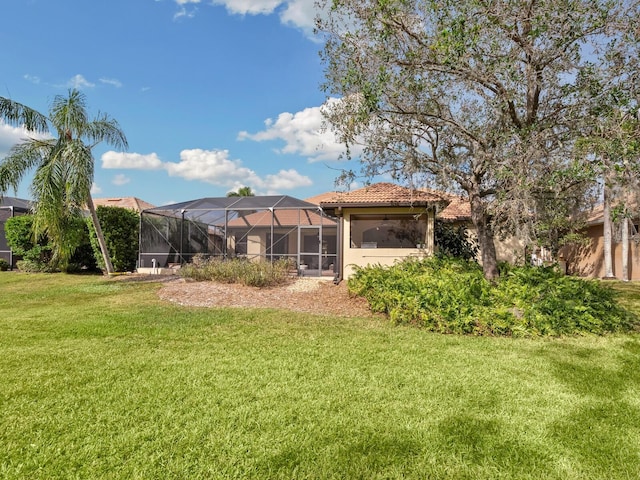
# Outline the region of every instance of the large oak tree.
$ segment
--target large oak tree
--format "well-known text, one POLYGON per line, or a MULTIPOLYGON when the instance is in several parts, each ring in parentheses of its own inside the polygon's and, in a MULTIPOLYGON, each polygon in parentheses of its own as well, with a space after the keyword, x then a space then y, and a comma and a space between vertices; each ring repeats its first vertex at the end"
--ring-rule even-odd
POLYGON ((325 111, 330 125, 347 145, 360 144, 365 147, 360 159, 367 175, 389 173, 396 178, 414 182, 432 181, 446 188, 465 191, 470 202, 472 220, 477 232, 485 275, 489 280, 498 277, 494 236, 504 230, 535 237, 541 223, 553 218, 566 218, 571 211, 580 207, 591 178, 587 158, 574 158, 574 143, 587 129, 592 96, 585 94, 590 73, 604 67, 615 49, 621 62, 629 61, 628 51, 638 44, 634 24, 640 13, 638 1, 573 0, 321 0, 316 30, 327 39, 323 54, 326 67, 326 91, 341 100, 325 111))

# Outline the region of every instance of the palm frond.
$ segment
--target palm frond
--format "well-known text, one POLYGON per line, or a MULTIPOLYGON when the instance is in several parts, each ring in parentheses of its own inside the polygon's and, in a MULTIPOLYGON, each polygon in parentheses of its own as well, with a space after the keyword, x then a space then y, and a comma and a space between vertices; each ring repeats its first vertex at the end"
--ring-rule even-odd
POLYGON ((83 93, 76 89, 70 89, 67 96, 57 95, 53 100, 50 111, 50 116, 51 122, 58 132, 58 136, 70 139, 76 136, 81 136, 87 123, 89 122, 86 103, 86 97, 83 93))
POLYGON ((118 122, 105 114, 99 114, 97 118, 86 125, 86 129, 84 135, 93 145, 104 142, 118 149, 125 150, 128 148, 128 141, 118 122))
POLYGON ((10 188, 17 189, 21 181, 26 174, 43 162, 48 156, 53 140, 44 140, 30 139, 25 142, 18 144, 11 148, 8 155, 0 163, 0 192, 5 192, 10 188))
POLYGON ((9 124, 15 126, 21 126, 30 131, 44 133, 48 132, 48 126, 47 117, 37 111, 22 104, 4 97, 0 97, 0 118, 9 124))

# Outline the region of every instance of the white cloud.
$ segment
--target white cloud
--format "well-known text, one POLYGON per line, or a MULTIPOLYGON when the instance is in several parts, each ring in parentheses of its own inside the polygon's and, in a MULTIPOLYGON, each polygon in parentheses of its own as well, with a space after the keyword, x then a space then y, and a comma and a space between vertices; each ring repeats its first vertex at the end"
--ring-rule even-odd
POLYGON ((281 190, 288 190, 300 187, 311 186, 313 183, 309 177, 302 175, 292 168, 288 170, 282 170, 276 175, 267 175, 263 183, 265 188, 276 191, 281 190))
POLYGON ((123 86, 121 82, 120 81, 116 79, 105 78, 101 78, 99 79, 101 83, 113 86, 117 88, 121 88, 123 86))
POLYGON ((312 35, 315 24, 315 17, 317 13, 317 9, 315 6, 315 0, 296 0, 287 2, 286 7, 280 14, 280 18, 283 23, 291 25, 300 28, 307 33, 308 37, 312 35))
POLYGON ((91 195, 96 195, 102 193, 102 188, 98 186, 94 181, 92 184, 91 190, 90 191, 91 195))
POLYGON ((236 182, 245 179, 247 183, 255 184, 258 179, 257 175, 250 169, 242 166, 241 160, 229 160, 227 150, 213 150, 191 149, 189 150, 183 150, 180 154, 180 162, 176 163, 170 162, 164 164, 164 168, 168 171, 169 175, 184 178, 188 180, 199 180, 216 185, 223 186, 232 185, 236 182))
POLYGON ((82 88, 91 88, 95 87, 95 84, 90 82, 81 74, 77 74, 68 81, 67 84, 68 87, 81 89, 82 88))
MULTIPOLYGON (((275 122, 271 118, 265 121, 266 130, 251 134, 245 131, 239 133, 238 140, 246 139, 258 142, 280 140, 285 142, 285 146, 277 151, 283 154, 295 154, 307 157, 310 162, 321 161, 337 161, 345 150, 344 145, 338 141, 330 129, 326 127, 322 111, 327 105, 334 105, 338 100, 330 99, 328 103, 320 107, 310 107, 294 114, 286 112, 279 115, 275 122)), ((357 155, 360 151, 351 151, 357 155)))
POLYGON ((214 0, 214 4, 224 5, 225 7, 230 13, 243 15, 248 14, 271 14, 282 3, 282 0, 214 0))
POLYGON ((194 17, 197 10, 197 9, 194 8, 189 10, 185 7, 181 7, 174 15, 174 20, 176 20, 183 17, 189 18, 193 18, 194 17))
POLYGON ((40 84, 41 80, 39 77, 33 75, 27 74, 26 74, 22 77, 26 80, 32 83, 36 84, 40 84))
POLYGON ((126 169, 149 170, 157 170, 163 168, 163 164, 155 152, 153 153, 144 155, 136 153, 131 153, 108 151, 103 154, 101 158, 102 162, 102 167, 106 169, 126 169))
POLYGON ((282 170, 276 174, 269 174, 262 177, 253 170, 243 165, 241 160, 229 158, 229 151, 223 150, 184 149, 180 154, 180 162, 162 162, 155 153, 144 155, 136 153, 122 153, 111 151, 104 153, 101 158, 103 168, 111 169, 115 168, 147 170, 165 170, 170 176, 192 181, 201 181, 232 190, 242 186, 250 186, 256 190, 265 190, 272 193, 312 185, 312 180, 293 169, 287 170, 282 170))
POLYGON ((121 186, 130 183, 131 179, 125 175, 123 174, 118 174, 112 179, 112 183, 117 186, 121 186))
POLYGON ((27 137, 27 132, 23 128, 19 128, 8 125, 4 123, 0 120, 0 158, 6 156, 10 149, 16 144, 20 142, 27 137))
MULTIPOLYGON (((282 23, 293 26, 302 30, 310 37, 314 26, 314 20, 316 13, 315 0, 213 0, 212 4, 224 6, 229 13, 241 15, 269 15, 277 12, 282 23)), ((188 4, 199 4, 201 0, 174 0, 179 7, 178 12, 173 16, 176 18, 185 16, 190 17, 194 16, 195 10, 187 10, 188 4)))

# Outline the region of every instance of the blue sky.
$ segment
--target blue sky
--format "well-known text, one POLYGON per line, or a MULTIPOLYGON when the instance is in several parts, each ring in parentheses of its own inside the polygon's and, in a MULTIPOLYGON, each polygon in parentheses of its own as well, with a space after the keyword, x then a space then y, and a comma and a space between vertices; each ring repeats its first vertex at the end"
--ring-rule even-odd
MULTIPOLYGON (((106 112, 119 121, 130 143, 125 154, 99 145, 94 151, 96 163, 94 197, 135 196, 157 205, 205 197, 223 196, 231 190, 248 185, 258 194, 280 193, 304 198, 333 189, 342 148, 322 127, 321 105, 328 99, 319 87, 323 81, 323 67, 319 55, 322 45, 313 36, 314 0, 113 0, 98 2, 83 0, 4 0, 0 10, 4 22, 0 34, 0 95, 46 112, 54 96, 77 86, 85 93, 92 113, 106 112)), ((0 123, 0 158, 4 157, 12 145, 26 135, 23 131, 0 123)), ((17 192, 18 197, 30 198, 28 177, 17 192)))

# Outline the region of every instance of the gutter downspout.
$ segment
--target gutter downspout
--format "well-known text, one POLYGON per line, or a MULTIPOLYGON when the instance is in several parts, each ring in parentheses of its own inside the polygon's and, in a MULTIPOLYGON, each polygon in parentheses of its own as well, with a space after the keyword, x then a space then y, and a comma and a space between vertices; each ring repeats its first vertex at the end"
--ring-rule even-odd
POLYGON ((336 262, 338 269, 334 277, 333 283, 337 285, 342 281, 343 277, 343 232, 344 218, 340 210, 339 214, 341 215, 337 216, 338 220, 337 225, 337 241, 336 262))

